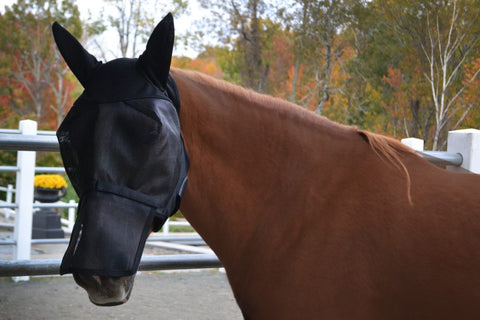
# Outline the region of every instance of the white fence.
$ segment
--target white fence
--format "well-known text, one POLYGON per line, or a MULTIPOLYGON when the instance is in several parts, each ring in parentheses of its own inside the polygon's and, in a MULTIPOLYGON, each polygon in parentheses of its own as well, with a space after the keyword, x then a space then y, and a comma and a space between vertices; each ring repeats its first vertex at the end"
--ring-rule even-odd
POLYGON ((402 143, 409 146, 430 161, 440 165, 446 165, 448 170, 462 172, 470 172, 480 174, 480 130, 474 129, 466 129, 462 130, 449 131, 448 138, 447 152, 440 152, 424 151, 424 141, 416 138, 410 138, 402 139, 402 143))
MULTIPOLYGON (((62 168, 35 168, 36 151, 49 151, 58 152, 58 142, 53 132, 43 131, 37 131, 37 123, 30 120, 20 121, 19 130, 0 129, 0 150, 13 150, 18 151, 17 166, 5 167, 0 167, 0 171, 16 172, 16 187, 10 186, 4 189, 6 196, 5 201, 0 201, 0 208, 4 208, 7 215, 12 215, 15 208, 14 240, 9 243, 16 246, 14 260, 22 260, 22 262, 3 262, 0 271, 0 276, 5 276, 35 274, 51 274, 45 272, 57 272, 59 261, 50 262, 46 263, 49 271, 45 271, 47 267, 38 269, 38 264, 26 262, 30 257, 32 226, 32 215, 34 208, 45 207, 63 207, 69 208, 69 219, 63 220, 67 231, 72 229, 77 204, 73 202, 48 204, 33 203, 33 181, 35 172, 64 172, 62 168), (12 203, 15 190, 17 190, 15 197, 15 203, 12 203)), ((480 130, 470 129, 449 132, 447 152, 432 152, 423 150, 423 141, 415 138, 404 139, 402 142, 410 146, 430 161, 439 165, 447 165, 450 170, 460 170, 480 173, 480 130)), ((187 267, 193 264, 198 267, 219 266, 219 263, 215 256, 206 254, 201 260, 188 258, 184 263, 176 258, 160 258, 149 264, 152 269, 155 264, 157 269, 170 267, 177 262, 177 267, 187 267)), ((167 222, 163 229, 164 235, 169 234, 169 227, 173 225, 189 225, 188 222, 167 222)), ((168 241, 165 237, 160 240, 168 241)))

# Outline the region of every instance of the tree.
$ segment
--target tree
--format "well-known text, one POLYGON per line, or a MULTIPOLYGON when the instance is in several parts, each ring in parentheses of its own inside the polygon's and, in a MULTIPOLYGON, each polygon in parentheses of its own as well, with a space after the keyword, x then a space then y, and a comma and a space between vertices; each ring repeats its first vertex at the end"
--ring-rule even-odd
POLYGON ((147 1, 135 0, 105 0, 106 4, 114 8, 116 13, 108 16, 108 20, 110 25, 116 32, 118 36, 120 56, 125 57, 129 56, 136 57, 145 49, 139 45, 145 43, 152 30, 152 26, 154 26, 156 17, 154 12, 167 11, 171 11, 174 15, 178 15, 185 11, 187 7, 188 1, 184 0, 171 0, 167 1, 151 0, 147 1), (159 6, 168 7, 167 10, 158 8, 159 6))
POLYGON ((239 67, 237 68, 240 72, 240 83, 245 86, 261 92, 264 90, 269 71, 269 64, 264 62, 263 55, 263 51, 268 34, 265 27, 265 23, 267 20, 267 8, 264 0, 233 0, 229 1, 217 0, 213 1, 199 0, 200 3, 203 8, 208 8, 211 12, 210 26, 221 40, 221 42, 228 44, 238 52, 236 56, 239 67))
MULTIPOLYGON (((480 80, 478 76, 472 81, 467 83, 464 82, 466 88, 460 98, 461 102, 469 112, 465 116, 460 119, 466 121, 462 124, 467 127, 479 127, 480 123, 480 80)), ((471 79, 480 67, 480 58, 475 58, 466 68, 465 75, 465 79, 471 79)))
POLYGON ((313 90, 314 98, 316 104, 315 111, 320 115, 325 106, 331 103, 331 96, 337 88, 331 87, 331 78, 335 68, 335 64, 339 61, 347 45, 343 33, 352 20, 352 7, 363 5, 361 0, 324 0, 320 1, 306 0, 294 0, 292 4, 288 3, 279 10, 280 16, 288 27, 292 29, 295 41, 295 59, 290 100, 301 102, 305 97, 296 98, 299 82, 299 73, 302 63, 307 64, 309 71, 308 77, 314 80, 316 84, 313 90), (293 6, 293 10, 286 6, 293 6))
POLYGON ((58 127, 63 120, 66 114, 69 103, 71 99, 70 95, 74 91, 74 87, 75 80, 69 78, 69 70, 59 53, 56 49, 55 54, 58 63, 52 65, 52 78, 49 87, 53 96, 53 98, 49 106, 51 111, 56 115, 56 126, 58 127))
MULTIPOLYGON (((453 0, 451 4, 451 15, 449 24, 443 25, 440 21, 440 12, 435 15, 433 24, 430 15, 427 15, 428 34, 428 40, 426 44, 422 44, 422 48, 428 62, 429 70, 425 75, 431 86, 432 97, 435 107, 435 115, 436 127, 433 142, 433 150, 437 150, 441 133, 446 128, 448 123, 459 113, 462 113, 455 125, 450 126, 450 129, 455 129, 465 118, 473 105, 464 105, 457 103, 459 98, 467 87, 470 84, 475 80, 480 72, 480 67, 473 71, 473 74, 469 74, 464 84, 455 86, 455 81, 460 75, 469 56, 471 51, 480 39, 480 35, 470 34, 470 28, 474 21, 467 20, 465 16, 460 17, 461 10, 457 7, 458 1, 453 0)), ((476 19, 479 17, 477 12, 476 19)))
POLYGON ((325 1, 315 1, 316 5, 311 6, 312 16, 310 27, 311 40, 321 45, 324 51, 323 56, 323 62, 318 69, 316 77, 318 78, 318 91, 317 106, 314 112, 321 114, 324 107, 330 98, 330 80, 334 64, 339 59, 342 52, 343 45, 336 42, 339 38, 337 35, 338 31, 346 24, 346 2, 342 0, 327 0, 325 1))
POLYGON ((223 73, 219 65, 219 59, 218 57, 220 53, 218 48, 207 48, 204 52, 200 53, 198 57, 194 59, 191 59, 187 57, 172 57, 172 66, 177 68, 188 69, 198 71, 210 75, 219 79, 223 79, 223 73))
MULTIPOLYGON (((19 0, 10 7, 6 7, 5 14, 0 17, 2 21, 1 33, 8 37, 2 39, 0 46, 0 51, 9 58, 3 59, 2 63, 6 68, 1 70, 1 78, 12 87, 9 91, 12 96, 10 101, 14 103, 21 115, 28 114, 34 115, 40 121, 44 115, 44 107, 50 104, 54 104, 57 111, 62 112, 63 108, 51 101, 51 84, 64 75, 63 71, 59 75, 58 61, 56 51, 51 40, 51 24, 55 21, 59 21, 70 29, 77 36, 81 35, 82 29, 78 9, 75 5, 65 1, 59 2, 55 0, 19 0), (29 99, 21 102, 27 104, 25 108, 16 103, 16 94, 26 94, 29 99), (18 86, 22 88, 22 92, 15 91, 18 86)), ((62 95, 66 94, 62 85, 62 95)))
POLYGON ((460 104, 460 99, 468 83, 472 82, 478 75, 477 71, 473 73, 470 78, 465 79, 465 68, 474 57, 474 53, 479 44, 479 19, 480 9, 473 0, 456 0, 428 1, 422 0, 414 2, 407 1, 377 0, 387 17, 391 22, 397 38, 416 60, 414 64, 421 70, 429 86, 430 94, 430 100, 428 108, 432 110, 434 117, 434 130, 432 137, 433 149, 435 150, 443 147, 446 141, 446 132, 455 128, 463 121, 470 110, 460 104))
MULTIPOLYGON (((289 100, 293 102, 297 102, 297 94, 300 72, 304 58, 306 49, 305 48, 310 39, 308 32, 309 28, 308 27, 311 19, 310 15, 312 2, 311 0, 297 0, 289 7, 283 6, 278 9, 278 13, 280 18, 292 33, 294 44, 294 56, 295 60, 293 69, 292 82, 289 96, 289 100), (293 7, 293 11, 288 10, 293 7)), ((284 3, 284 5, 288 5, 288 3, 284 3)))

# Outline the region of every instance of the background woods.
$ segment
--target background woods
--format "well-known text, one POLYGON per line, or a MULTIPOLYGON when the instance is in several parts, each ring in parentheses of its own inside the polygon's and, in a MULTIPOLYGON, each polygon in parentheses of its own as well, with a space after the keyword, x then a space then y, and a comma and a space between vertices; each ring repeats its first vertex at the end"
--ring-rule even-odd
POLYGON ((285 1, 263 0, 231 0, 227 1, 185 0, 103 0, 103 11, 93 15, 80 15, 79 2, 54 0, 18 0, 0 12, 0 127, 15 127, 20 118, 38 119, 41 129, 56 129, 74 100, 82 90, 59 57, 51 41, 50 26, 53 21, 61 22, 102 60, 125 56, 135 56, 144 49, 145 36, 168 10, 175 12, 178 35, 177 47, 187 46, 196 50, 194 56, 177 56, 172 63, 178 67, 194 69, 259 91, 289 100, 335 121, 398 137, 413 136, 423 138, 428 148, 441 149, 445 147, 446 132, 463 127, 480 127, 480 16, 480 8, 475 0, 289 0, 285 1), (188 27, 181 24, 188 17, 188 27))

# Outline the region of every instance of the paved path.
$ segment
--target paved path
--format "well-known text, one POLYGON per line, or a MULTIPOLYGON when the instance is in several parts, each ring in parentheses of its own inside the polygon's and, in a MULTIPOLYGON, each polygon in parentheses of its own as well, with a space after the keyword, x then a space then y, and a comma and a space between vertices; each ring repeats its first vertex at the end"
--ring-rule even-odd
POLYGON ((130 301, 123 305, 114 307, 97 307, 89 302, 86 292, 81 288, 77 286, 71 276, 47 278, 34 278, 30 281, 15 283, 7 278, 0 278, 0 320, 21 320, 90 319, 133 319, 198 320, 242 320, 241 314, 235 302, 225 275, 217 271, 205 270, 200 271, 167 273, 157 272, 144 272, 136 277, 135 283, 130 301))

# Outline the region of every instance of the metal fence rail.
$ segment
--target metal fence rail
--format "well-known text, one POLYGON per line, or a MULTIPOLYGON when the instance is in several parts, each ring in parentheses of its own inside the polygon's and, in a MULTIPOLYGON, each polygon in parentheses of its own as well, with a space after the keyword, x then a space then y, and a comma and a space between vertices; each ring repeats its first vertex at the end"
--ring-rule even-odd
MULTIPOLYGON (((61 167, 35 167, 35 173, 55 173, 60 174, 65 173, 65 168, 61 167)), ((19 172, 21 169, 17 166, 0 166, 0 172, 19 172)))
MULTIPOLYGON (((41 240, 31 240, 31 229, 33 206, 32 202, 33 196, 33 179, 35 172, 35 152, 23 152, 27 151, 40 151, 59 152, 59 147, 57 139, 53 132, 37 130, 37 124, 29 120, 20 121, 19 130, 0 129, 0 150, 18 151, 18 157, 17 166, 8 166, 0 167, 0 171, 15 172, 17 176, 17 189, 21 191, 17 195, 17 204, 8 204, 2 203, 2 208, 16 208, 16 227, 13 240, 0 241, 0 245, 15 245, 16 251, 15 256, 20 260, 0 260, 0 277, 12 277, 38 275, 58 275, 61 260, 27 260, 30 256, 30 250, 31 244, 41 240)), ((183 254, 181 255, 167 255, 151 257, 144 257, 140 262, 139 271, 208 268, 218 268, 222 266, 215 254, 183 254)), ((471 162, 471 156, 462 149, 450 149, 461 153, 422 151, 417 151, 420 155, 436 165, 463 166, 471 162)), ((68 239, 57 239, 52 241, 68 242, 68 239)), ((52 172, 49 167, 43 172, 52 172)), ((63 172, 63 168, 59 172, 63 172)))
MULTIPOLYGON (((27 135, 5 134, 0 133, 0 150, 31 151, 46 151, 59 152, 59 147, 56 136, 48 135, 27 135)), ((451 153, 440 151, 419 151, 418 153, 423 157, 434 164, 443 166, 444 165, 460 166, 463 161, 462 155, 458 153, 451 153)), ((2 171, 18 171, 18 167, 4 167, 2 171)), ((62 169, 58 169, 60 173, 65 171, 62 169)))
MULTIPOLYGON (((143 257, 139 266, 139 271, 167 270, 182 269, 220 268, 223 267, 215 254, 183 254, 181 255, 166 255, 155 257, 143 257)), ((34 276, 37 275, 58 275, 61 262, 61 259, 50 259, 46 260, 0 260, 0 277, 34 276)))
MULTIPOLYGON (((0 129, 0 134, 22 134, 22 131, 19 129, 0 129)), ((55 136, 56 135, 56 131, 48 130, 38 130, 36 131, 37 135, 55 136)))
MULTIPOLYGON (((195 245, 206 246, 205 242, 199 235, 185 236, 180 236, 174 235, 176 236, 154 236, 147 238, 147 242, 154 242, 158 241, 165 242, 186 243, 195 245)), ((56 239, 32 239, 30 244, 68 244, 70 240, 69 238, 60 238, 56 239)), ((15 240, 0 240, 0 246, 4 245, 5 246, 12 245, 16 244, 15 240)))
POLYGON ((58 141, 56 136, 52 136, 44 135, 46 136, 32 135, 3 134, 0 134, 0 150, 19 151, 47 151, 58 152, 59 148, 58 141))
POLYGON ((459 153, 452 153, 440 151, 417 151, 417 153, 430 162, 438 166, 446 166, 448 165, 453 166, 461 166, 463 162, 463 156, 459 153))
MULTIPOLYGON (((79 204, 75 203, 71 203, 56 202, 52 203, 34 203, 32 204, 33 208, 77 208, 79 204)), ((0 202, 0 208, 3 208, 14 209, 18 208, 18 204, 13 203, 9 203, 1 201, 0 202)))

